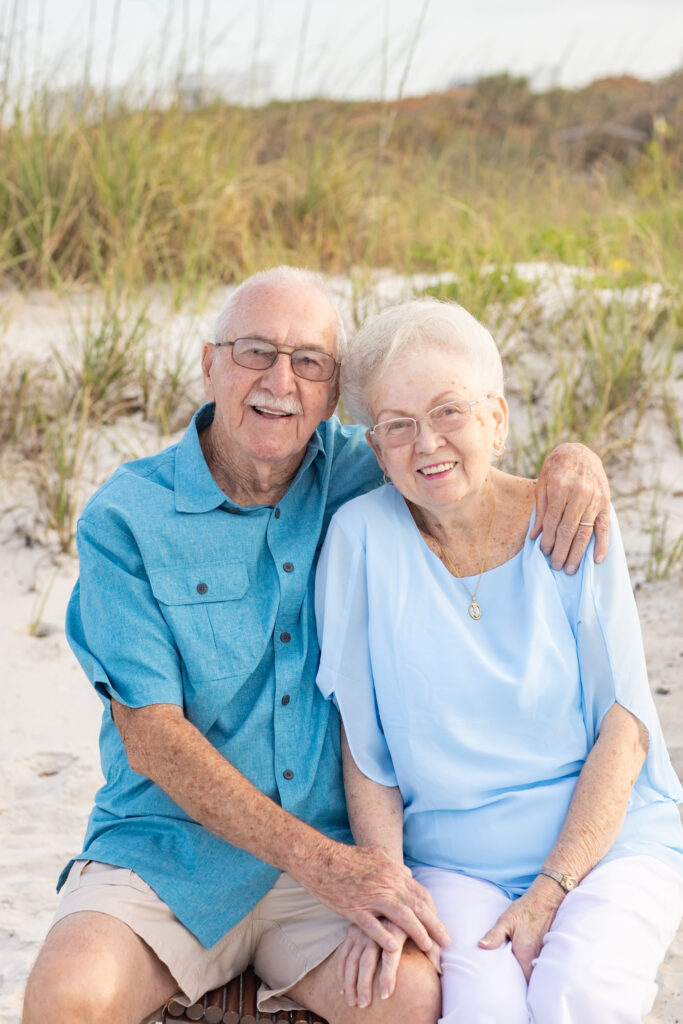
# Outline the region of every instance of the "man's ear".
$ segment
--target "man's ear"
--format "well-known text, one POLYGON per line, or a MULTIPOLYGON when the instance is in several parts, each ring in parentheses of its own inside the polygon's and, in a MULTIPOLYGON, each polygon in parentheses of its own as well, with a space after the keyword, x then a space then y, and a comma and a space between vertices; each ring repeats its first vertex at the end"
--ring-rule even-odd
POLYGON ((211 378, 211 370, 217 349, 213 343, 206 343, 203 349, 201 363, 203 378, 203 385, 206 398, 211 402, 215 400, 215 395, 213 385, 211 378))

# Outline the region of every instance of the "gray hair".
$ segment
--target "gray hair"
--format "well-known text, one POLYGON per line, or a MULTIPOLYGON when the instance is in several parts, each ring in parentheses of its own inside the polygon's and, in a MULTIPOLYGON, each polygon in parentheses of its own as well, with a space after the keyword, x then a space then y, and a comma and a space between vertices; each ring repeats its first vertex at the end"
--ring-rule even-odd
POLYGON ((368 389, 402 355, 419 347, 432 346, 452 351, 453 355, 466 362, 475 386, 489 394, 503 395, 503 372, 500 354, 491 334, 469 313, 458 304, 426 298, 391 307, 364 323, 351 342, 341 373, 341 397, 346 410, 355 421, 371 427, 374 423, 367 402, 368 389))
POLYGON ((322 275, 303 268, 283 265, 255 273, 244 281, 230 294, 219 312, 215 321, 211 340, 214 344, 227 340, 231 317, 240 300, 246 292, 256 286, 265 285, 292 291, 304 288, 310 288, 316 290, 326 298, 336 316, 336 327, 335 340, 337 361, 342 361, 346 354, 348 345, 345 330, 341 315, 322 275))

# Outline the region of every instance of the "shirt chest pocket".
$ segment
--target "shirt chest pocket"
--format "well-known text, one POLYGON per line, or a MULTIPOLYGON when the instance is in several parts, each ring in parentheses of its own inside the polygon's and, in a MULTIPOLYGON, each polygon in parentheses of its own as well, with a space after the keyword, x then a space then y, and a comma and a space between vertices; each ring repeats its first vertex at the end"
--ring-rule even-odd
POLYGON ((243 676, 249 672, 258 644, 254 631, 258 619, 249 596, 249 578, 246 568, 241 562, 216 562, 179 566, 154 570, 148 573, 152 590, 174 638, 190 680, 208 680, 230 676, 243 676))

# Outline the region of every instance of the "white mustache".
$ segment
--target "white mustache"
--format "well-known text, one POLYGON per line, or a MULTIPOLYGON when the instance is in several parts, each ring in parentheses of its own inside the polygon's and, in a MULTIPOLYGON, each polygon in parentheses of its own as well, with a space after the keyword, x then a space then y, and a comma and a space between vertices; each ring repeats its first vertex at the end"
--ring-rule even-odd
POLYGON ((268 392, 263 390, 255 389, 249 394, 245 400, 246 405, 254 407, 262 407, 284 413, 293 414, 303 414, 303 409, 301 403, 293 396, 285 396, 277 397, 268 392))

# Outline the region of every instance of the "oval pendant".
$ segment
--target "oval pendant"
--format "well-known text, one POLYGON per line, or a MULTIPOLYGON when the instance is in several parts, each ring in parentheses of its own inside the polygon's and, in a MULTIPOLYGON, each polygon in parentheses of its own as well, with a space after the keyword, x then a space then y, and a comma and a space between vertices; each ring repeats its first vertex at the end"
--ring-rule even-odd
POLYGON ((482 614, 481 609, 479 605, 476 601, 472 600, 469 609, 469 614, 471 618, 476 620, 480 618, 482 614))

